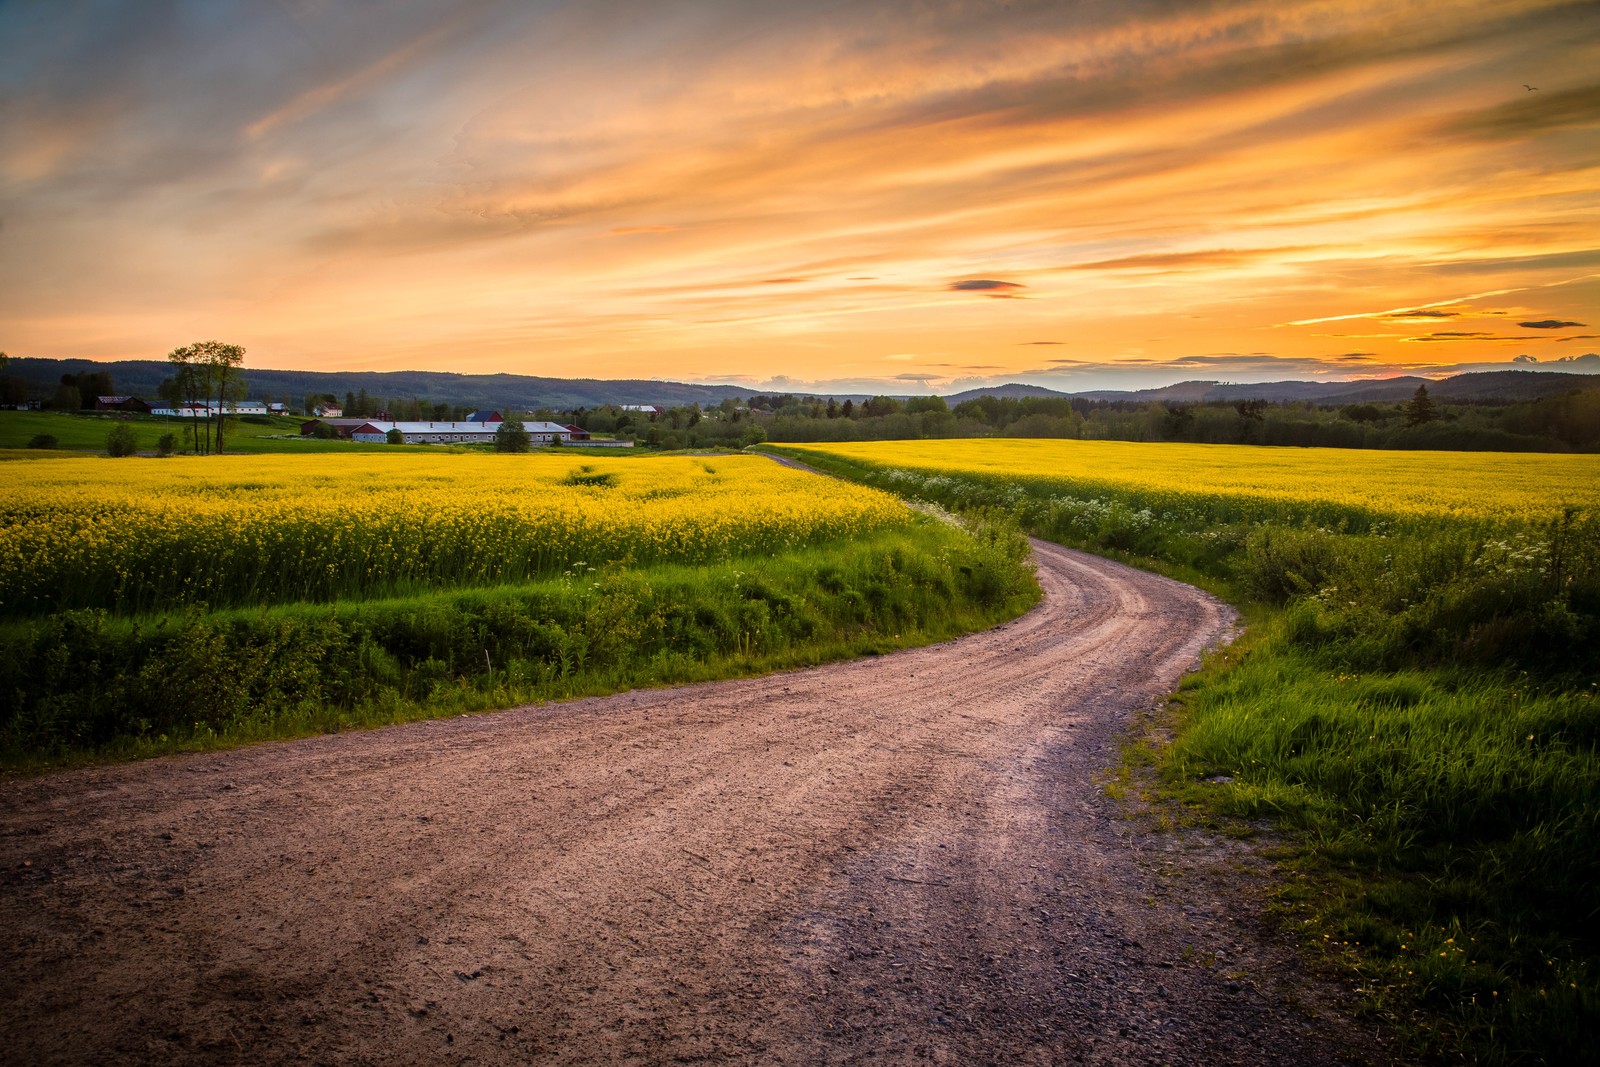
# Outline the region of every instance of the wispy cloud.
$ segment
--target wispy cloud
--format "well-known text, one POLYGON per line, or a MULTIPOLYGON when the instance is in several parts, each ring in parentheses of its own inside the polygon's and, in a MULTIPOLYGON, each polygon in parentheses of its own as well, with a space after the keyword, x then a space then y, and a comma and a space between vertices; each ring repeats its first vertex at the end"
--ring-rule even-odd
POLYGON ((1218 249, 1163 253, 1149 253, 1071 264, 1062 269, 1078 271, 1091 270, 1150 270, 1157 271, 1225 267, 1281 258, 1286 254, 1305 251, 1296 247, 1254 249, 1218 249))
POLYGON ((967 279, 948 283, 947 290, 955 292, 977 292, 992 297, 1011 298, 1017 295, 1020 290, 1027 288, 1024 284, 1007 281, 988 279, 967 279))

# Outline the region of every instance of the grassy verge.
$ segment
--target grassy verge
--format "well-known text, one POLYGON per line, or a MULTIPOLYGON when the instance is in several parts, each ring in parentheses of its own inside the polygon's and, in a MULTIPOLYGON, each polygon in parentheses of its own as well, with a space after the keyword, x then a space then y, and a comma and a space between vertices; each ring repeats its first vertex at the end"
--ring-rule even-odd
POLYGON ((617 568, 513 586, 445 591, 404 598, 121 617, 96 609, 0 624, 0 766, 29 770, 70 763, 209 748, 641 687, 739 676, 930 643, 1015 617, 1037 599, 1022 539, 1000 527, 968 533, 928 519, 903 528, 781 554, 706 565, 617 568))
POLYGON ((1103 487, 1089 494, 1035 480, 1025 485, 998 475, 923 475, 806 451, 792 454, 822 469, 955 508, 1005 507, 1032 533, 1195 579, 1247 608, 1250 632, 1186 682, 1172 708, 1174 740, 1154 753, 1165 788, 1220 819, 1269 820, 1289 833, 1280 913, 1330 964, 1347 970, 1374 1012, 1395 1023, 1402 1057, 1442 1055, 1485 1063, 1595 1063, 1592 1038, 1600 1021, 1600 518, 1576 514, 1545 522, 1414 520, 1323 526, 1328 517, 1180 516, 1103 487))

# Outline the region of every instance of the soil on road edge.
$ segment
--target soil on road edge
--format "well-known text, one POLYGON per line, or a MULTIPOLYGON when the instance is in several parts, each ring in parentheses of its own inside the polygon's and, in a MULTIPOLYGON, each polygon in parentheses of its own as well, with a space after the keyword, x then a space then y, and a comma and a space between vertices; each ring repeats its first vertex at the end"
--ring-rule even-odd
POLYGON ((1156 705, 1234 620, 1228 607, 1187 585, 1036 541, 1044 601, 1029 615, 992 631, 890 656, 774 675, 0 782, 0 1017, 12 1062, 685 1063, 1342 1063, 1382 1058, 1339 1012, 1339 995, 1298 972, 1293 954, 1255 921, 1259 876, 1238 872, 1222 847, 1192 834, 1143 835, 1097 782, 1131 713, 1156 705))

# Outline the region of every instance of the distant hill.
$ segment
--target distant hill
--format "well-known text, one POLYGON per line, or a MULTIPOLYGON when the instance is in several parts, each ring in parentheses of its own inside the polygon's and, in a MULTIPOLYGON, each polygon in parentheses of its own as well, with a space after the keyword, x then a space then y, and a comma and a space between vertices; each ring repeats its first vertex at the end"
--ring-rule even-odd
MULTIPOLYGON (((274 400, 286 399, 296 408, 307 394, 328 393, 339 398, 363 390, 373 398, 421 399, 430 403, 520 409, 594 407, 606 404, 714 405, 729 397, 743 399, 754 391, 745 386, 709 385, 651 380, 562 379, 508 374, 472 375, 425 371, 363 372, 324 372, 244 368, 244 378, 251 398, 274 400)), ((101 362, 77 359, 12 358, 6 372, 29 383, 37 396, 48 396, 64 374, 98 371, 109 372, 119 393, 152 398, 171 370, 165 361, 127 361, 101 362)))
POLYGON ((964 391, 945 398, 951 406, 978 397, 1062 397, 1114 402, 1201 403, 1261 399, 1273 402, 1307 401, 1321 405, 1402 401, 1411 398, 1419 385, 1425 385, 1434 399, 1463 401, 1528 400, 1600 385, 1600 376, 1566 372, 1506 370, 1464 373, 1436 381, 1416 376, 1345 382, 1284 381, 1248 384, 1227 384, 1210 381, 1187 381, 1164 387, 1140 390, 1097 390, 1070 393, 1017 383, 964 391))
POLYGON ((945 396, 946 402, 952 407, 965 401, 985 397, 995 397, 1007 399, 1017 399, 1033 397, 1063 397, 1071 395, 1041 386, 1019 383, 1008 383, 1000 386, 977 388, 945 396))

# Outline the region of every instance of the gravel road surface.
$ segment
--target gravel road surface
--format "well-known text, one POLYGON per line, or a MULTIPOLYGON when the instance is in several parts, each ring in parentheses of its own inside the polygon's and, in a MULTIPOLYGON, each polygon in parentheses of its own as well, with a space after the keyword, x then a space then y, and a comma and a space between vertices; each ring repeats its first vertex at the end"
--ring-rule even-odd
POLYGON ((1234 622, 1228 607, 1187 586, 1046 543, 1034 544, 1046 599, 1030 615, 995 630, 915 651, 755 679, 648 692, 0 782, 0 1024, 7 1063, 896 1063, 1331 1064, 1375 1059, 1375 1045, 1343 1019, 1337 994, 1296 971, 1293 955, 1254 920, 1261 877, 1247 850, 1185 833, 1146 833, 1100 782, 1130 713, 1155 705, 1234 622))

